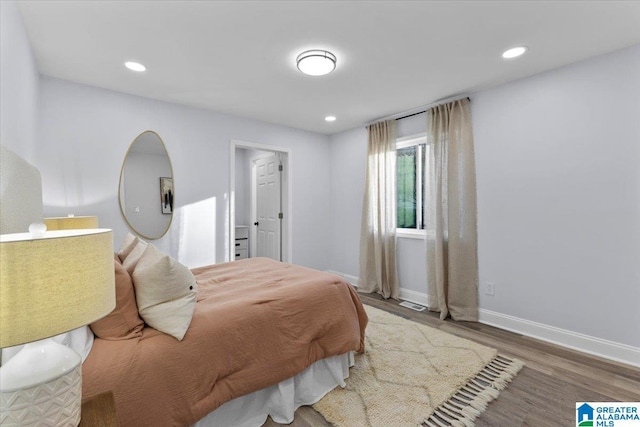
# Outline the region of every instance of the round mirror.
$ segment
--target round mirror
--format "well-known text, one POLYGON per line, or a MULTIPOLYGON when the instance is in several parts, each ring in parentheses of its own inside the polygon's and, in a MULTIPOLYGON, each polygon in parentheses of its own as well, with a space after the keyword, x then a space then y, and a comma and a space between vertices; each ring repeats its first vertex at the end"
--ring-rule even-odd
POLYGON ((136 137, 130 146, 126 154, 121 171, 119 187, 119 201, 122 214, 131 229, 140 236, 147 239, 157 239, 163 236, 168 230, 171 224, 174 207, 173 203, 174 197, 173 176, 171 163, 165 146, 158 134, 152 131, 145 131, 136 137))

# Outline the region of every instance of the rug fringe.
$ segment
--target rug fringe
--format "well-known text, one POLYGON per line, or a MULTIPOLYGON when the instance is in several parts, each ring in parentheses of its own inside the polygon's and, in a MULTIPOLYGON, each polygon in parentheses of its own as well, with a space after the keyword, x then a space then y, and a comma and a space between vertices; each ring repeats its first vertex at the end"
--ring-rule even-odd
POLYGON ((505 389, 508 384, 524 365, 521 361, 498 355, 490 362, 472 379, 445 402, 439 406, 429 418, 425 419, 422 425, 428 427, 474 427, 476 418, 487 408, 488 403, 497 398, 501 390, 505 389))

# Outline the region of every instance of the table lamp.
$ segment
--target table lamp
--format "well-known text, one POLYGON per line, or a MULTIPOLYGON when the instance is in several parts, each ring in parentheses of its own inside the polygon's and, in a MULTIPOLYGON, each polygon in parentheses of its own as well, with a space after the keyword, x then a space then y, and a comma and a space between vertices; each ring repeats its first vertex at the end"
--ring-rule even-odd
POLYGON ((94 229, 98 228, 98 220, 97 216, 76 216, 71 214, 66 217, 52 217, 44 218, 43 221, 48 231, 57 230, 84 229, 94 229))
POLYGON ((24 348, 0 368, 0 425, 78 425, 80 420, 81 390, 81 357, 71 349, 55 342, 50 337, 90 324, 111 312, 115 306, 115 284, 113 262, 113 244, 112 231, 107 229, 47 231, 42 223, 31 232, 0 235, 0 348, 25 344, 24 348))

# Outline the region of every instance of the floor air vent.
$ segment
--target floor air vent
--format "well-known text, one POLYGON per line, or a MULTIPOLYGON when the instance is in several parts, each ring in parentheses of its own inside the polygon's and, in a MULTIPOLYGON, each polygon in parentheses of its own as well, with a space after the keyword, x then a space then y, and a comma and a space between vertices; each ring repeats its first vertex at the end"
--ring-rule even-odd
POLYGON ((408 301, 404 301, 400 303, 399 304, 399 305, 416 311, 423 311, 427 308, 425 307, 408 301))

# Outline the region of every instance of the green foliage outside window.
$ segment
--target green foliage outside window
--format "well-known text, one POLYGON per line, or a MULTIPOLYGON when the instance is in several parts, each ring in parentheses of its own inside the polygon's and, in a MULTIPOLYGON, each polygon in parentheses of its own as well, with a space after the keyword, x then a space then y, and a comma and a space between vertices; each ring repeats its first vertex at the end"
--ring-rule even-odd
POLYGON ((416 168, 417 146, 402 148, 397 150, 397 162, 396 166, 397 170, 397 228, 416 228, 416 168))

